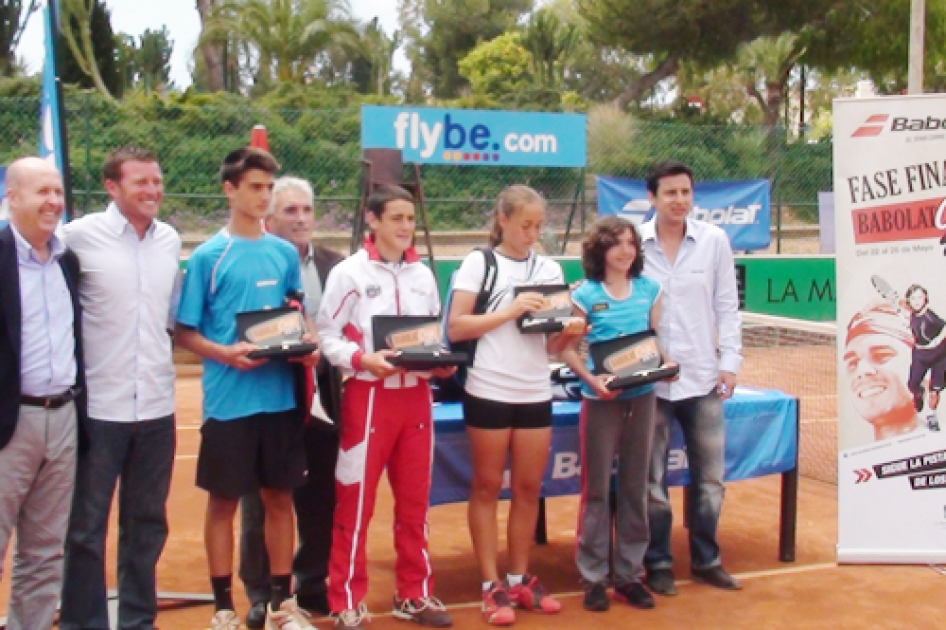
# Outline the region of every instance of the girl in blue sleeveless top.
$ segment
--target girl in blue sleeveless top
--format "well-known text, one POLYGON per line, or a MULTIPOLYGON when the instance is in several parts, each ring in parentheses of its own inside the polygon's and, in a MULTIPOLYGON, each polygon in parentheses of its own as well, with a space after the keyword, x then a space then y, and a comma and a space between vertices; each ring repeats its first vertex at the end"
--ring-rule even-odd
MULTIPOLYGON (((641 583, 644 574, 643 559, 649 540, 647 513, 647 481, 655 419, 655 397, 652 384, 619 391, 607 390, 608 375, 593 376, 590 356, 586 364, 578 354, 578 340, 573 340, 563 353, 564 360, 581 378, 584 399, 580 422, 582 487, 578 534, 577 562, 585 591, 584 606, 587 610, 604 611, 610 606, 607 591, 609 575, 613 575, 614 598, 639 608, 653 608, 654 600, 641 583), (614 529, 613 564, 611 568, 611 521, 609 497, 614 456, 618 457, 616 492, 617 511, 614 529)), ((642 276, 643 262, 640 237, 631 223, 614 216, 597 220, 583 243, 582 263, 587 280, 572 292, 575 314, 591 324, 586 340, 593 343, 655 328, 659 317, 660 285, 642 276)))

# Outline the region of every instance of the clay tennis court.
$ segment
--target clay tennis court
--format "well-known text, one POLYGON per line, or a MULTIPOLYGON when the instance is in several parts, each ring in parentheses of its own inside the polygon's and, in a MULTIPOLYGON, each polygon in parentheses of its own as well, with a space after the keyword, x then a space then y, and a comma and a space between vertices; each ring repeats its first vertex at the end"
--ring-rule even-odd
MULTIPOLYGON (((835 555, 837 510, 835 485, 803 476, 800 483, 796 562, 783 564, 777 560, 780 477, 776 476, 729 484, 719 532, 725 566, 745 582, 743 592, 724 592, 689 582, 684 529, 678 524, 674 535, 675 570, 681 586, 678 597, 658 598, 656 610, 640 611, 616 603, 608 613, 589 613, 582 610, 577 571, 572 561, 578 497, 553 498, 548 501, 548 545, 535 548, 532 568, 563 601, 564 611, 556 617, 519 613, 516 628, 624 628, 642 626, 656 630, 675 628, 726 629, 815 628, 901 628, 938 627, 946 597, 946 577, 931 568, 919 566, 836 566, 835 555)), ((181 366, 178 381, 178 450, 169 505, 170 537, 159 566, 159 591, 182 593, 209 592, 202 529, 205 494, 193 486, 199 437, 201 393, 198 369, 181 366)), ((747 348, 745 381, 761 386, 776 386, 802 397, 802 460, 807 450, 815 468, 829 466, 835 455, 829 418, 836 406, 825 386, 827 380, 833 392, 835 374, 833 345, 816 344, 814 355, 800 347, 761 344, 747 348), (805 432, 806 424, 829 429, 805 432)), ((432 508, 430 549, 437 582, 436 593, 452 611, 457 628, 486 628, 478 611, 479 581, 466 527, 464 503, 432 508)), ((409 623, 393 619, 389 614, 394 582, 391 497, 383 482, 369 536, 370 590, 366 603, 375 615, 370 627, 380 630, 412 627, 409 623)), ((214 610, 210 604, 181 608, 179 602, 165 601, 157 621, 162 630, 205 629, 214 610)), ((114 588, 116 526, 113 512, 109 541, 109 585, 114 588)), ((236 605, 242 618, 248 606, 240 584, 235 580, 236 605)), ((672 489, 676 515, 681 512, 681 489, 672 489)), ((10 580, 4 579, 0 610, 5 610, 10 580)), ((317 628, 333 628, 332 619, 315 619, 317 628)))

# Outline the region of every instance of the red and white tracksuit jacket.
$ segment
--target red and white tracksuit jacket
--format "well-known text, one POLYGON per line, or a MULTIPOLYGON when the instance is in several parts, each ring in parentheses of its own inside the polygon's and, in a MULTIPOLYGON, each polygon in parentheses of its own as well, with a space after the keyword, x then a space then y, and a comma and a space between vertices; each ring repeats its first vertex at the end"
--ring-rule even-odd
POLYGON ((316 322, 323 352, 330 362, 349 376, 343 391, 340 430, 340 447, 336 473, 336 503, 330 563, 329 602, 333 613, 356 608, 367 593, 366 537, 381 474, 386 467, 395 501, 396 588, 398 597, 411 599, 430 596, 432 589, 432 571, 427 550, 427 519, 433 450, 432 399, 426 376, 415 372, 395 375, 382 381, 359 367, 361 355, 373 352, 372 319, 374 315, 438 315, 440 307, 437 287, 432 272, 422 264, 413 248, 407 252, 401 264, 383 263, 370 238, 364 248, 333 268, 327 280, 316 322))

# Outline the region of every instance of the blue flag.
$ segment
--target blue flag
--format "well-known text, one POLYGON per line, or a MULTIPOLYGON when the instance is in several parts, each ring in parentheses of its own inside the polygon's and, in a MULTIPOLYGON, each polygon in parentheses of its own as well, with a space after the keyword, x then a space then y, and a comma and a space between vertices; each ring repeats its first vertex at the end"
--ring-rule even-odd
MULTIPOLYGON (((41 0, 45 29, 45 57, 40 102, 39 156, 54 163, 62 175, 68 188, 68 174, 66 170, 66 143, 60 117, 61 109, 59 99, 60 95, 57 83, 57 73, 55 49, 58 27, 55 0, 41 0)), ((68 204, 62 220, 67 220, 70 210, 68 204)))

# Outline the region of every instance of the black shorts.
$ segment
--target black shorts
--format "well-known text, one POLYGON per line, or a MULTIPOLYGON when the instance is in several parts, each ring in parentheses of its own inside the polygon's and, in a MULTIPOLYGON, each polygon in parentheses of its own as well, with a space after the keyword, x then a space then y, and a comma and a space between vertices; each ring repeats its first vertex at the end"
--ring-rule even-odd
POLYGON ((551 401, 546 401, 534 403, 506 403, 476 397, 464 392, 462 400, 465 424, 470 427, 482 429, 522 429, 545 428, 552 426, 552 406, 551 401))
POLYGON ((196 485, 215 496, 235 499, 263 488, 291 490, 305 483, 307 468, 305 444, 303 437, 304 421, 296 410, 282 412, 257 414, 242 418, 224 421, 207 419, 201 427, 201 438, 197 467, 196 485))

